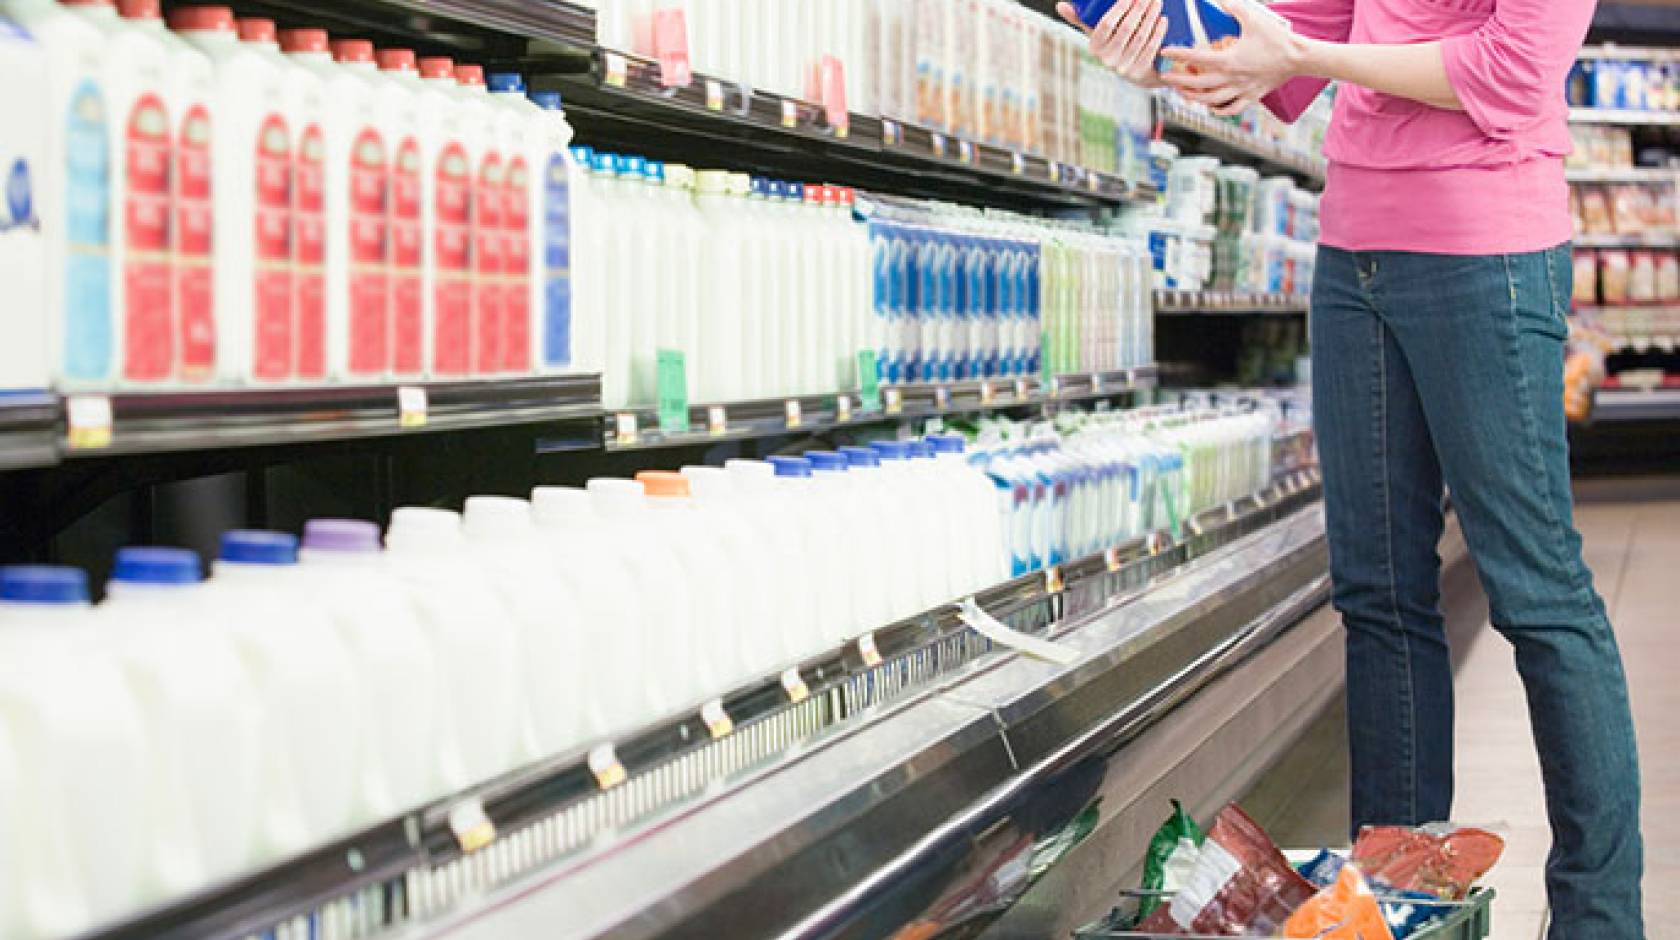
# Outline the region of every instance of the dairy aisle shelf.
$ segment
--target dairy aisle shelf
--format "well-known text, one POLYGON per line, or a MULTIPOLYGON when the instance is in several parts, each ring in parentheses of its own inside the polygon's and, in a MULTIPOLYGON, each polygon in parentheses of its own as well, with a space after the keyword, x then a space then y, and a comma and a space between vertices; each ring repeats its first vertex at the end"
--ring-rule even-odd
MULTIPOLYGON (((950 603, 884 627, 614 741, 598 742, 500 777, 184 899, 85 935, 84 940, 136 940, 161 936, 249 936, 280 928, 350 937, 376 937, 391 929, 435 927, 446 914, 472 908, 483 892, 545 868, 552 871, 554 885, 631 843, 637 827, 685 806, 694 811, 785 761, 796 761, 820 733, 834 746, 881 715, 877 706, 919 699, 950 677, 1007 663, 1014 651, 973 630, 950 603)), ((1288 520, 1301 522, 1321 495, 1316 466, 1289 471, 1263 491, 1212 508, 1185 522, 1181 532, 1158 531, 1046 571, 1026 574, 975 595, 979 607, 1012 629, 1042 638, 1171 572, 1288 520)), ((1168 685, 1188 677, 1173 668, 1156 677, 1168 685)))
POLYGON ((1155 293, 1155 309, 1158 316, 1227 315, 1291 315, 1306 314, 1309 305, 1305 297, 1286 295, 1231 293, 1212 291, 1192 291, 1160 290, 1155 293))
POLYGON ((1664 422, 1680 420, 1680 388, 1639 389, 1623 388, 1603 388, 1596 392, 1592 416, 1593 423, 1605 422, 1614 423, 1641 421, 1664 422))
POLYGON ((1079 402, 1120 396, 1156 386, 1157 370, 1152 366, 1133 369, 1058 376, 1047 383, 1039 377, 889 385, 880 386, 880 405, 866 409, 858 393, 805 396, 689 407, 689 431, 667 431, 660 427, 658 410, 652 408, 616 410, 605 418, 605 440, 608 451, 628 451, 742 440, 796 433, 809 434, 844 428, 859 428, 886 423, 1079 402))
POLYGON ((1244 131, 1236 125, 1164 95, 1156 95, 1157 114, 1168 137, 1189 138, 1196 145, 1191 149, 1240 162, 1259 161, 1264 167, 1292 174, 1309 183, 1323 185, 1327 162, 1321 157, 1313 157, 1287 150, 1273 142, 1244 131))
POLYGON ((1680 112, 1664 111, 1647 111, 1620 109, 1578 108, 1570 108, 1569 119, 1572 123, 1656 126, 1680 126, 1680 112))
POLYGON ((1575 168, 1566 170, 1566 178, 1573 183, 1663 183, 1680 182, 1680 168, 1637 167, 1610 169, 1597 169, 1575 168))
POLYGON ((747 163, 806 178, 822 178, 899 195, 932 195, 998 207, 1033 208, 1091 208, 1154 199, 1154 191, 1115 176, 941 134, 915 126, 852 112, 841 126, 819 105, 699 74, 686 86, 666 87, 658 63, 629 53, 599 49, 592 74, 538 82, 539 86, 556 85, 565 97, 568 117, 584 139, 598 146, 697 160, 696 152, 721 163, 747 163))
POLYGON ((1627 235, 1605 234, 1588 234, 1576 235, 1572 247, 1584 249, 1641 248, 1680 248, 1680 233, 1670 232, 1658 232, 1652 233, 1627 235))
POLYGON ((45 466, 58 460, 58 430, 62 413, 58 397, 44 393, 19 393, 0 394, 0 470, 45 466))

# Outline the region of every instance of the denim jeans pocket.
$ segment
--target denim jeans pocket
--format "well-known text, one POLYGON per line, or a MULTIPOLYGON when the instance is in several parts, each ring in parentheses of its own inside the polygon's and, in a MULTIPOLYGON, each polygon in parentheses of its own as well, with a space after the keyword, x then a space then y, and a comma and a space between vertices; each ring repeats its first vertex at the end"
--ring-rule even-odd
POLYGON ((1506 257, 1506 269, 1512 309, 1520 332, 1543 336, 1561 342, 1567 339, 1573 271, 1570 247, 1566 244, 1557 248, 1506 257))

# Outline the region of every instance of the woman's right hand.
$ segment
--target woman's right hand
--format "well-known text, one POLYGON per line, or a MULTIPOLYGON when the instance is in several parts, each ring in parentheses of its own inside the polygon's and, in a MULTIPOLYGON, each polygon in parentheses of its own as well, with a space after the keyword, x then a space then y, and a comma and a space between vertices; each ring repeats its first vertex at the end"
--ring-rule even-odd
POLYGON ((1073 2, 1059 2, 1056 10, 1067 21, 1089 35, 1091 52, 1101 61, 1132 83, 1148 88, 1159 87, 1163 84, 1155 66, 1167 30, 1167 22, 1162 13, 1162 0, 1118 0, 1094 27, 1087 28, 1081 21, 1073 2))

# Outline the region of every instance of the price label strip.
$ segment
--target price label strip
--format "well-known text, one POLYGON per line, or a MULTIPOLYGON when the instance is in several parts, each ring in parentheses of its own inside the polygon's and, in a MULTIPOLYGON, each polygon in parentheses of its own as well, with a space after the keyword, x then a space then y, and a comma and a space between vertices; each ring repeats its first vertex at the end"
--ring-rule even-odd
POLYGON ((425 427, 429 421, 429 404, 427 391, 424 387, 404 386, 397 389, 398 398, 399 426, 408 429, 425 427))
POLYGON ((932 153, 937 157, 942 158, 946 157, 947 147, 947 138, 942 134, 932 134, 931 141, 932 153))
POLYGON ((784 128, 791 129, 798 127, 799 116, 797 103, 790 99, 783 99, 781 106, 781 123, 784 128))
POLYGON ((628 63, 624 56, 617 53, 609 52, 604 54, 605 82, 608 86, 622 89, 627 85, 628 63))
POLYGON ((723 738, 733 733, 735 727, 732 720, 725 710, 721 699, 712 699, 702 707, 701 716, 711 736, 715 740, 723 738))
POLYGON ((706 100, 706 106, 709 111, 720 112, 724 110, 725 101, 724 96, 724 90, 721 82, 715 79, 708 79, 705 84, 706 100))
POLYGON ((836 419, 837 423, 847 423, 851 421, 853 416, 852 404, 850 395, 842 393, 836 397, 836 419))
POLYGON ((980 403, 985 406, 990 406, 996 403, 997 397, 997 392, 995 387, 990 380, 981 382, 980 389, 980 403))
POLYGON ((1112 573, 1120 570, 1123 566, 1121 553, 1119 547, 1110 547, 1105 552, 1105 563, 1108 571, 1112 573))
POLYGON ((617 756, 612 744, 603 744, 589 752, 587 763, 601 790, 609 790, 622 784, 627 780, 627 772, 617 756))
POLYGON ((497 838, 496 828, 488 816, 479 798, 471 797, 451 807, 448 816, 448 824, 461 850, 469 855, 491 845, 497 838))
POLYGON ((1027 400, 1030 395, 1030 390, 1028 380, 1024 378, 1017 378, 1014 383, 1014 395, 1017 400, 1027 400))
POLYGON ((728 420, 726 407, 722 405, 713 405, 708 407, 707 411, 708 429, 710 434, 714 436, 721 436, 728 433, 728 420))
POLYGON ((615 439, 617 443, 626 445, 636 443, 639 438, 639 422, 636 414, 627 412, 615 414, 615 439))
POLYGON ((994 643, 1035 659, 1061 666, 1070 665, 1081 658, 1082 653, 1075 648, 1014 630, 981 609, 971 596, 961 604, 959 616, 967 625, 994 643))
POLYGON ((1052 594, 1061 593, 1066 586, 1059 566, 1052 566, 1044 571, 1045 588, 1046 592, 1052 594))
POLYGON ((67 401, 68 447, 73 450, 95 450, 109 447, 113 438, 113 410, 108 396, 71 396, 67 401))
POLYGON ((1011 153, 1011 162, 1013 174, 1018 176, 1024 175, 1026 166, 1024 157, 1018 150, 1011 153))
POLYGON ((883 390, 885 414, 896 415, 902 414, 904 406, 902 389, 895 387, 889 387, 883 390))
POLYGON ((797 704, 806 700, 810 696, 809 688, 796 668, 790 668, 781 674, 780 681, 791 703, 797 704))
POLYGON ((787 429, 799 429, 803 425, 802 406, 798 399, 787 399, 784 405, 784 409, 787 429))
POLYGON ((944 386, 939 386, 935 388, 935 404, 937 409, 944 410, 950 409, 951 404, 951 393, 949 388, 944 386))

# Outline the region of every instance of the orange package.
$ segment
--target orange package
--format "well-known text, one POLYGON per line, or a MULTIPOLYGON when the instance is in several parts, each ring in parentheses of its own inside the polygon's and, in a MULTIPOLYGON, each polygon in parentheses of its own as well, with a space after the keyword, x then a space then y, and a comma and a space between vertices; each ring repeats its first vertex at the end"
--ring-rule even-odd
POLYGON ((1376 898, 1354 865, 1343 866, 1334 884, 1324 889, 1292 914, 1285 924, 1283 936, 1290 938, 1316 938, 1320 940, 1392 940, 1392 936, 1376 898))

